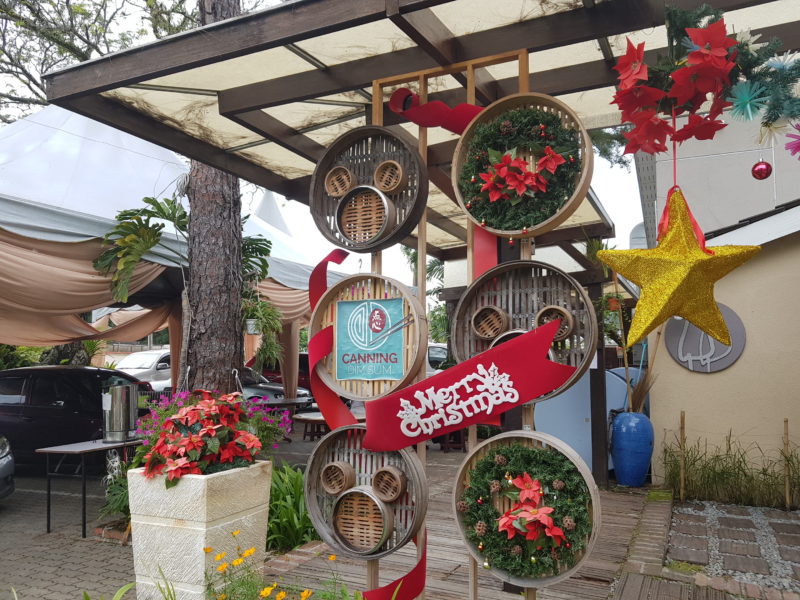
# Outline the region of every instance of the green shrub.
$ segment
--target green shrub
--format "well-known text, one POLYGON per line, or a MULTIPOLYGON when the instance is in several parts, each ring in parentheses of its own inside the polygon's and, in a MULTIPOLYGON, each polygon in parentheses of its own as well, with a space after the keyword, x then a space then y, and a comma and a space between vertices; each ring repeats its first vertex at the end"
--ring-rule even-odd
POLYGON ((270 499, 269 516, 269 524, 267 540, 267 550, 280 551, 288 551, 308 542, 319 538, 312 524, 307 511, 304 495, 303 474, 302 469, 294 468, 283 461, 280 467, 273 469, 270 499))

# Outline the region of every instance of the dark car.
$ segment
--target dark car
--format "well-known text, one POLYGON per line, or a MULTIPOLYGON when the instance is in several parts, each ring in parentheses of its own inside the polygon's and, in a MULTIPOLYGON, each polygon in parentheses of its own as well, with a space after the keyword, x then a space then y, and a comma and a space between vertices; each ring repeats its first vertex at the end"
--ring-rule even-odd
MULTIPOLYGON (((265 377, 259 375, 250 368, 245 368, 240 375, 242 387, 242 391, 245 398, 251 398, 258 397, 263 398, 264 404, 280 404, 285 398, 284 390, 282 385, 268 381, 265 377)), ((300 409, 309 407, 314 401, 308 389, 298 387, 296 396, 297 400, 295 406, 300 409)))
MULTIPOLYGON (((302 388, 310 389, 309 359, 307 352, 299 352, 298 385, 302 388)), ((282 375, 279 364, 265 364, 262 370, 262 375, 272 382, 283 383, 282 375)), ((248 367, 252 367, 255 359, 251 359, 247 364, 248 367)))
POLYGON ((0 371, 0 429, 10 442, 17 462, 38 462, 35 449, 101 438, 103 425, 102 395, 110 386, 137 383, 142 390, 149 390, 150 386, 123 372, 104 368, 72 366, 43 366, 20 368, 0 371))
POLYGON ((14 479, 15 467, 14 459, 8 439, 4 435, 0 434, 0 499, 7 497, 14 491, 15 487, 14 479))

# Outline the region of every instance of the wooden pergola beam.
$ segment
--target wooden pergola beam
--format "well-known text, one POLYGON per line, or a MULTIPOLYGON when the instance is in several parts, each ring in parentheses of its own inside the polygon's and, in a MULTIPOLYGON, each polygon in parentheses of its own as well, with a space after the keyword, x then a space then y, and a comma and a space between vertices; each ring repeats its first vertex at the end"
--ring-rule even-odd
MULTIPOLYGON (((48 98, 51 102, 89 93, 96 93, 249 54, 298 42, 386 18, 386 0, 361 0, 349 2, 345 11, 340 0, 305 0, 301 2, 283 3, 271 8, 198 28, 182 34, 167 37, 147 45, 130 49, 79 64, 69 68, 45 75, 48 98)), ((399 11, 404 14, 447 3, 453 0, 399 0, 399 11)))
POLYGON ((268 114, 262 111, 258 110, 231 116, 231 120, 261 135, 266 139, 277 144, 290 151, 303 157, 310 161, 315 162, 322 156, 326 148, 322 145, 268 114))

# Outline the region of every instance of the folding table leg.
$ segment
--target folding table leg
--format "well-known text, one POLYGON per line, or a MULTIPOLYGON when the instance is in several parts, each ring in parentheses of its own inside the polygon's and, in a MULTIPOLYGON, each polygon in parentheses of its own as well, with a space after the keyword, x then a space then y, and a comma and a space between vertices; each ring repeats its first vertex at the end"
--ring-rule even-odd
POLYGON ((49 534, 51 530, 51 482, 50 459, 50 454, 46 454, 46 501, 47 509, 46 530, 49 534))

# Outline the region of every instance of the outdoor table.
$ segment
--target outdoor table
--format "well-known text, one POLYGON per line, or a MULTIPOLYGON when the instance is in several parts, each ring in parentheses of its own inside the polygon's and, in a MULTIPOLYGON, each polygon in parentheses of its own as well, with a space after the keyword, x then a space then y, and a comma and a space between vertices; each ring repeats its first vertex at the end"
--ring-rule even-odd
MULTIPOLYGON (((300 414, 295 417, 295 421, 304 424, 303 440, 309 439, 311 441, 318 439, 327 433, 329 429, 321 412, 309 412, 300 414)), ((359 423, 366 421, 366 416, 365 412, 355 411, 353 413, 359 423)))
POLYGON ((86 479, 85 458, 87 454, 122 448, 127 461, 127 448, 141 444, 144 440, 137 439, 123 442, 111 442, 107 443, 100 440, 95 440, 36 449, 36 453, 46 454, 47 482, 46 486, 47 496, 47 533, 51 532, 51 481, 52 477, 73 478, 82 478, 82 537, 86 539, 86 479), (70 455, 80 455, 80 475, 58 472, 65 458, 70 455), (62 455, 53 471, 50 470, 50 455, 62 455))
MULTIPOLYGON (((290 418, 294 420, 297 407, 310 405, 314 402, 313 397, 305 397, 276 399, 268 400, 264 399, 264 405, 271 408, 288 410, 290 418)), ((283 441, 290 443, 292 441, 288 436, 284 436, 283 441)), ((290 433, 292 430, 291 425, 289 431, 290 433)))

